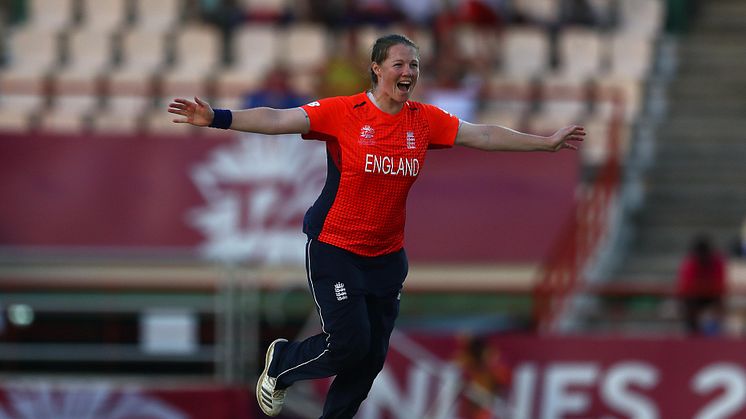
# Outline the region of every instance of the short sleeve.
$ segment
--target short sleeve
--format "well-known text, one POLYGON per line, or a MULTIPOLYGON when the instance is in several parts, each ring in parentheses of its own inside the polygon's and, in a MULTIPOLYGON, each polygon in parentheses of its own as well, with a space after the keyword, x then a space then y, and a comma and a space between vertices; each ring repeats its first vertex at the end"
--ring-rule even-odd
POLYGON ((448 112, 436 106, 427 104, 423 104, 422 108, 425 116, 428 122, 430 135, 428 148, 432 149, 443 148, 449 148, 454 145, 460 123, 460 119, 448 112))
POLYGON ((341 118, 345 111, 345 103, 342 97, 333 97, 311 102, 300 107, 306 112, 310 122, 310 129, 308 133, 302 135, 302 139, 310 139, 326 141, 338 137, 338 133, 341 118))

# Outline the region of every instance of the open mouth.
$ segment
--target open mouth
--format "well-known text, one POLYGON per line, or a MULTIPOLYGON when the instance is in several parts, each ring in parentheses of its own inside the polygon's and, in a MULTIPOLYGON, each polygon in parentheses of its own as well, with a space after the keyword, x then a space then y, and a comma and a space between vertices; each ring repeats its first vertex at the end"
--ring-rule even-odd
POLYGON ((412 86, 412 82, 410 81, 403 81, 396 84, 397 88, 402 92, 407 93, 409 92, 412 86))

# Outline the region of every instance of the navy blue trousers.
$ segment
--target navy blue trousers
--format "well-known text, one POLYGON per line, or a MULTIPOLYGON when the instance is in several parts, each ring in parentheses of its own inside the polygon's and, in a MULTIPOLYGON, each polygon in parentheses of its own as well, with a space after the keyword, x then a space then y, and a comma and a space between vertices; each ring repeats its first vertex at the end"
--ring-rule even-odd
POLYGON ((408 261, 404 250, 377 257, 366 257, 357 255, 340 248, 311 239, 307 242, 306 255, 306 266, 309 286, 321 321, 322 333, 301 341, 292 341, 278 347, 269 374, 278 378, 278 388, 284 388, 299 380, 321 378, 336 375, 327 395, 321 419, 347 419, 352 418, 367 395, 375 378, 383 367, 395 321, 398 315, 400 294, 408 269, 408 261))

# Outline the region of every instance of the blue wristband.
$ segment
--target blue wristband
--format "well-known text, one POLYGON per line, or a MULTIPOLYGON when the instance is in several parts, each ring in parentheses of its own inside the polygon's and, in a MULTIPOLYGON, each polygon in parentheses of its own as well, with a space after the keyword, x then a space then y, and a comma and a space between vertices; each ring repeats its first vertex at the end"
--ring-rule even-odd
POLYGON ((224 129, 229 129, 232 123, 232 111, 225 109, 214 109, 214 116, 212 121, 209 126, 210 127, 224 129))

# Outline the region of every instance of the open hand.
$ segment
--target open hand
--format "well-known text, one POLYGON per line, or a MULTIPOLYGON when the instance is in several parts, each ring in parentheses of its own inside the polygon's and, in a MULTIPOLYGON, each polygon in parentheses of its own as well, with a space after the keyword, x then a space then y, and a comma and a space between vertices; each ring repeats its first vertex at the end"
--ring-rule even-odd
POLYGON ((187 99, 179 98, 174 99, 169 105, 168 112, 174 114, 182 116, 184 118, 176 118, 172 120, 175 123, 188 123, 197 126, 208 126, 212 121, 214 117, 214 111, 208 103, 201 100, 195 96, 194 98, 194 102, 187 99))
POLYGON ((586 134, 584 126, 572 125, 561 129, 554 133, 550 138, 551 151, 558 151, 564 149, 578 150, 578 145, 573 142, 583 141, 586 134))

